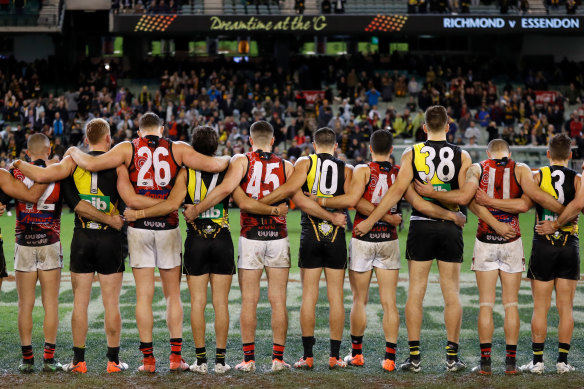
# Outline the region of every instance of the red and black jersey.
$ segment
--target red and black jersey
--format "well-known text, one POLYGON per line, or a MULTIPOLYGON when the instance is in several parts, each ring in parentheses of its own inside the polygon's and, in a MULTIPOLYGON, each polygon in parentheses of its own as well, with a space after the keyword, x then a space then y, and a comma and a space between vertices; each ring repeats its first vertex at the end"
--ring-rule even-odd
MULTIPOLYGON (((286 181, 285 163, 283 159, 271 153, 259 150, 245 154, 248 160, 248 167, 247 172, 240 184, 244 192, 251 198, 259 200, 268 195, 275 190, 286 181)), ((260 240, 273 240, 287 237, 287 233, 286 218, 277 216, 257 215, 241 212, 240 220, 241 228, 241 236, 249 239, 260 240)))
MULTIPOLYGON (((145 196, 158 199, 166 199, 169 195, 173 187, 180 169, 180 166, 174 159, 172 151, 173 142, 167 139, 149 135, 149 136, 137 138, 132 141, 133 151, 133 158, 129 170, 129 176, 136 193, 145 196)), ((132 227, 137 228, 157 230, 163 230, 172 229, 178 227, 178 211, 175 211, 168 215, 163 217, 148 218, 139 220, 130 224, 132 227)))
MULTIPOLYGON (((370 178, 362 197, 377 206, 383 197, 394 182, 399 170, 399 166, 395 166, 386 160, 382 162, 370 162, 367 164, 370 169, 370 178)), ((396 227, 382 221, 378 221, 368 233, 363 236, 357 236, 353 231, 353 238, 371 242, 380 242, 398 239, 396 227)), ((357 212, 355 216, 354 227, 368 217, 357 212)), ((395 207, 389 211, 393 214, 398 213, 395 207)))
MULTIPOLYGON (((61 189, 61 185, 59 181, 48 185, 47 188, 36 204, 28 203, 21 201, 16 201, 16 224, 15 233, 16 243, 23 246, 41 246, 54 244, 60 241, 60 222, 62 206, 61 189)), ((18 169, 14 169, 13 174, 15 178, 21 181, 29 188, 35 183, 27 177, 18 169)), ((45 166, 44 161, 38 160, 33 163, 38 166, 45 166)))
MULTIPOLYGON (((490 159, 480 162, 481 171, 481 175, 479 183, 479 188, 485 191, 489 197, 499 199, 509 199, 520 198, 523 192, 517 181, 515 173, 516 162, 505 158, 501 160, 494 160, 490 159)), ((477 239, 483 242, 490 243, 506 243, 513 242, 521 237, 518 215, 491 208, 487 208, 498 221, 509 224, 518 232, 515 238, 508 240, 499 235, 486 223, 479 219, 477 231, 477 239)))

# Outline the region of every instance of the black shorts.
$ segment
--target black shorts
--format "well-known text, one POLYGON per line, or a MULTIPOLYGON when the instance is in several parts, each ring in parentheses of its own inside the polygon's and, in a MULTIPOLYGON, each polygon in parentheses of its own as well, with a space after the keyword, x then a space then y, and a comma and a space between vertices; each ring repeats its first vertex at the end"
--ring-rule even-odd
POLYGON ((463 260, 463 251, 464 245, 463 240, 462 229, 452 222, 442 221, 413 220, 410 223, 407 241, 406 254, 406 259, 417 261, 430 261, 434 259, 446 262, 461 263, 463 260))
POLYGON ((214 238, 207 238, 192 231, 188 231, 185 243, 183 266, 183 274, 194 276, 198 276, 208 274, 218 274, 231 275, 235 274, 234 249, 230 231, 224 227, 214 238))
POLYGON ((96 272, 104 275, 122 272, 125 270, 124 262, 122 254, 122 233, 113 229, 109 230, 95 230, 76 228, 74 232, 71 244, 70 271, 77 273, 92 273, 96 272))
POLYGON ((570 236, 564 246, 554 246, 544 238, 536 236, 533 240, 532 250, 527 275, 528 278, 540 281, 551 281, 558 278, 573 280, 580 280, 580 275, 579 241, 576 237, 570 236))
POLYGON ((339 229, 338 235, 334 241, 318 241, 314 234, 303 230, 300 238, 299 257, 299 267, 308 269, 315 268, 345 269, 347 265, 347 249, 344 229, 339 229))
POLYGON ((8 277, 7 271, 5 258, 3 250, 3 242, 1 238, 0 239, 0 279, 8 277))

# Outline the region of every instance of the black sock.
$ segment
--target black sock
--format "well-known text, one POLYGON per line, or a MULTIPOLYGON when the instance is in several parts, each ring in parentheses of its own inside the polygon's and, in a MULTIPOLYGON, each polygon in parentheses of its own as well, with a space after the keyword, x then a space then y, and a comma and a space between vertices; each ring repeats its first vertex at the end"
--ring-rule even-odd
POLYGON ((351 335, 352 349, 352 355, 353 357, 357 355, 362 354, 362 350, 363 336, 357 336, 351 335))
POLYGON ((55 353, 56 345, 51 343, 45 342, 44 345, 44 353, 43 358, 45 363, 54 363, 54 355, 55 353))
POLYGON ((172 338, 170 339, 171 351, 171 356, 172 354, 177 355, 181 355, 182 347, 182 338, 172 338))
POLYGON ((408 341, 410 357, 410 360, 414 361, 418 361, 421 359, 420 350, 420 342, 419 340, 417 341, 408 341))
POLYGON ((140 350, 142 353, 144 358, 153 357, 153 343, 151 342, 140 342, 140 350))
POLYGON ((334 357, 335 358, 340 359, 340 354, 341 340, 336 340, 330 339, 330 357, 334 357))
POLYGON ((206 347, 202 347, 200 348, 196 348, 196 351, 197 365, 202 365, 203 363, 207 363, 206 347))
POLYGON ((215 363, 218 364, 225 365, 226 349, 224 348, 216 348, 216 350, 215 363))
POLYGON ((304 352, 303 358, 305 359, 308 358, 312 358, 313 356, 313 347, 315 343, 315 338, 314 336, 310 336, 306 337, 302 336, 302 341, 304 352))
POLYGON ((22 363, 35 365, 34 364, 34 358, 32 345, 29 345, 25 346, 21 346, 22 358, 22 363))
POLYGON ((570 348, 570 344, 566 343, 558 343, 559 352, 557 362, 560 363, 568 363, 568 361, 567 361, 570 348))
POLYGON ((107 349, 107 353, 106 355, 109 361, 114 363, 119 364, 119 354, 120 348, 119 346, 117 347, 108 347, 107 349))
POLYGON ((73 364, 76 364, 80 362, 84 362, 86 360, 84 359, 85 353, 85 346, 81 347, 75 347, 75 345, 72 349, 74 353, 73 364))
POLYGON ((458 361, 458 343, 450 342, 452 341, 447 341, 446 351, 447 355, 447 361, 458 361))
POLYGON ((396 350, 397 344, 389 342, 386 342, 386 346, 385 359, 389 359, 390 360, 395 361, 396 357, 396 350))
POLYGON ((251 361, 255 361, 255 344, 256 343, 252 342, 251 343, 247 343, 243 344, 244 357, 244 361, 247 362, 251 361))
POLYGON ((513 363, 517 362, 516 361, 516 357, 517 345, 511 345, 507 344, 506 347, 506 361, 513 363))
POLYGON ((490 362, 491 360, 492 343, 480 343, 481 358, 481 362, 490 362))
POLYGON ((545 343, 538 343, 532 342, 533 360, 533 364, 535 364, 539 362, 543 362, 543 357, 544 347, 545 343))

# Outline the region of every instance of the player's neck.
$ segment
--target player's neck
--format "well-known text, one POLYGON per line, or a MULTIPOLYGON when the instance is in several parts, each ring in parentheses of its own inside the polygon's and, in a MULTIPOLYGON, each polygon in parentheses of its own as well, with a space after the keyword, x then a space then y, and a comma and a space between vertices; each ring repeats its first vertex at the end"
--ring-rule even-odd
POLYGON ((266 152, 271 152, 272 147, 269 145, 254 145, 252 148, 253 152, 261 151, 266 152))
POLYGON ((100 143, 94 145, 90 144, 89 145, 89 151, 92 152, 106 152, 108 151, 108 147, 104 144, 100 143))
POLYGON ((569 160, 559 160, 549 159, 550 166, 560 166, 567 167, 569 162, 569 160))
POLYGON ((330 149, 326 149, 317 148, 319 149, 315 149, 315 153, 318 154, 325 154, 334 155, 334 148, 330 149))
POLYGON ((375 162, 389 162, 389 160, 390 154, 384 155, 380 155, 372 153, 371 156, 372 161, 375 162))
POLYGON ((510 159, 508 154, 498 154, 494 153, 491 155, 491 159, 496 160, 502 160, 504 158, 510 159))
POLYGON ((440 131, 442 132, 436 133, 435 133, 428 131, 427 133, 427 137, 429 141, 446 141, 446 132, 440 131))
POLYGON ((45 162, 46 163, 48 162, 47 157, 43 156, 35 155, 31 154, 29 157, 32 162, 39 160, 41 160, 45 162))

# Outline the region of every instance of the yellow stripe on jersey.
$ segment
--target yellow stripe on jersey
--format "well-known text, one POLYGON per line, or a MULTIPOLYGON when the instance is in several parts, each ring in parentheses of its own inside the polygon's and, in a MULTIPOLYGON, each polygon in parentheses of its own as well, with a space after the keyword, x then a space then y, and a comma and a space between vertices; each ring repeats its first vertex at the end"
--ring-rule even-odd
MULTIPOLYGON (((204 200, 209 190, 201 176, 202 173, 192 169, 188 169, 188 179, 187 192, 189 197, 193 204, 197 204, 204 200)), ((229 227, 228 210, 224 208, 223 200, 222 201, 199 215, 199 219, 209 219, 215 223, 223 227, 229 227)), ((216 184, 218 176, 216 173, 210 185, 211 191, 212 191, 216 184)))
POLYGON ((334 197, 330 194, 328 195, 324 194, 320 191, 321 167, 322 162, 316 154, 310 154, 309 157, 311 161, 310 171, 308 172, 306 181, 308 189, 311 193, 319 197, 334 197))
POLYGON ((109 215, 115 215, 119 214, 117 207, 111 203, 110 196, 105 195, 99 188, 98 183, 98 172, 93 173, 78 167, 74 171, 73 177, 75 185, 81 199, 88 202, 97 209, 109 215))
MULTIPOLYGON (((541 175, 540 180, 540 188, 545 192, 558 199, 558 194, 553 184, 551 172, 551 168, 548 166, 540 168, 541 175)), ((558 218, 558 214, 544 208, 542 214, 543 220, 555 220, 558 218)), ((561 227, 562 231, 571 233, 577 236, 578 232, 578 225, 575 223, 561 227)))

